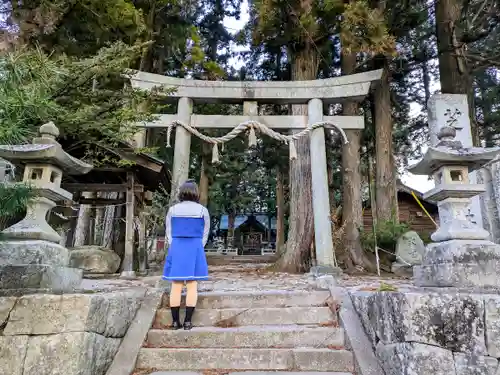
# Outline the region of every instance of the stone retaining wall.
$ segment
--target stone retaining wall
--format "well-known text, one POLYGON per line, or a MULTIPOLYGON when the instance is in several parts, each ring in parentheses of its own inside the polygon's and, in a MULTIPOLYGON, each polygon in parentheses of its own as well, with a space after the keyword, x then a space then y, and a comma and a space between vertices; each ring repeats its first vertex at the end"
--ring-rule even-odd
POLYGON ((500 375, 498 360, 500 356, 500 295, 479 294, 455 294, 416 292, 353 292, 351 296, 353 303, 368 336, 387 375, 413 374, 418 375, 500 375))
POLYGON ((138 309, 145 294, 145 290, 129 290, 105 293, 54 295, 41 294, 18 297, 0 297, 0 374, 15 375, 104 375, 111 363, 138 309))

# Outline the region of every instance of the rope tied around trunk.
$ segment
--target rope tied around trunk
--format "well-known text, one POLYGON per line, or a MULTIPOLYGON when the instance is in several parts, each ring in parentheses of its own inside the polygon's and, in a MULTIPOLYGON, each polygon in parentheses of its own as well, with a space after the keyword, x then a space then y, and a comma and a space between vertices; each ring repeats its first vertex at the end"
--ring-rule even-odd
POLYGON ((173 128, 180 126, 187 130, 188 132, 202 140, 213 145, 212 154, 212 163, 220 163, 218 145, 222 146, 227 142, 235 138, 240 134, 248 130, 249 147, 253 147, 257 145, 257 131, 277 140, 289 145, 289 156, 291 160, 297 159, 297 153, 295 145, 295 141, 302 137, 307 135, 313 130, 320 127, 333 127, 337 129, 342 136, 344 144, 348 143, 347 137, 343 129, 336 124, 326 121, 316 122, 305 128, 301 131, 293 134, 287 135, 282 134, 273 130, 264 124, 253 120, 249 120, 241 123, 235 127, 229 132, 223 136, 219 137, 214 137, 208 136, 198 131, 195 127, 177 120, 167 126, 167 147, 171 147, 170 143, 172 130, 173 128))

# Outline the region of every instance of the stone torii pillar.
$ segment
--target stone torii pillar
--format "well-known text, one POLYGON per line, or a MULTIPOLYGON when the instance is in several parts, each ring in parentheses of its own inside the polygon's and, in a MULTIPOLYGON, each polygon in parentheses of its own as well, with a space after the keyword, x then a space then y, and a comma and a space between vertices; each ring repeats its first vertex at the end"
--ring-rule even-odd
MULTIPOLYGON (((323 127, 320 127, 313 130, 310 134, 310 144, 312 187, 312 194, 314 219, 315 245, 317 266, 313 272, 320 273, 337 273, 338 268, 335 263, 330 212, 330 207, 328 186, 325 135, 323 127)), ((319 99, 311 99, 308 103, 308 122, 309 126, 317 122, 323 121, 323 102, 319 99)))
MULTIPOLYGON (((171 204, 176 202, 179 187, 188 179, 190 158, 191 134, 181 126, 177 126, 175 130, 175 136, 174 157, 172 175, 172 181, 170 201, 171 204)), ((193 103, 192 99, 185 97, 181 97, 178 102, 177 119, 184 123, 189 124, 191 117, 193 107, 193 103)))

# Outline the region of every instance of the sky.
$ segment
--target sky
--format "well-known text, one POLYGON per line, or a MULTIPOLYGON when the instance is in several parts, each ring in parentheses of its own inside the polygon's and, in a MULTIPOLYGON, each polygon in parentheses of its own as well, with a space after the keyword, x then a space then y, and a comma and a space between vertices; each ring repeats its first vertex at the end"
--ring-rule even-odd
MULTIPOLYGON (((427 176, 420 176, 414 175, 406 171, 401 177, 401 181, 413 189, 414 189, 423 193, 434 187, 434 182, 427 176)), ((241 6, 241 16, 239 20, 231 17, 226 17, 224 21, 224 25, 231 33, 235 33, 244 27, 249 18, 248 11, 248 5, 247 1, 244 1, 241 6)), ((244 61, 240 58, 233 58, 232 64, 235 68, 239 68, 244 65, 244 61)), ((411 109, 411 112, 417 114, 421 111, 419 107, 416 103, 411 109)), ((231 47, 233 51, 241 51, 245 49, 244 47, 233 45, 231 47)), ((439 90, 439 82, 435 82, 435 87, 432 87, 433 92, 439 90)), ((415 163, 419 160, 410 160, 410 165, 415 163)))

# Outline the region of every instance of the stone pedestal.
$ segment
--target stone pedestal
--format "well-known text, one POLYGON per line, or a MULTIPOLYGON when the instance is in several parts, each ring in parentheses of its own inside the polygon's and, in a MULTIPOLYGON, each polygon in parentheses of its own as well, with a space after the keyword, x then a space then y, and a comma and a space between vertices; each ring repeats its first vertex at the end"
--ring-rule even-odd
POLYGON ((468 211, 470 203, 470 198, 448 198, 438 203, 440 226, 431 236, 431 239, 436 242, 458 239, 485 240, 489 238, 489 233, 485 230, 479 227, 468 218, 468 211))
POLYGON ((423 264, 414 268, 414 281, 417 286, 430 287, 484 288, 491 288, 500 289, 500 250, 500 246, 488 240, 459 240, 455 239, 438 243, 433 243, 428 245, 426 254, 423 264))
POLYGON ((67 267, 69 258, 68 250, 64 247, 58 244, 42 240, 21 240, 19 241, 8 241, 0 242, 0 289, 48 289, 61 292, 70 291, 80 286, 82 275, 82 270, 67 267))
POLYGON ((37 197, 32 200, 27 208, 27 212, 24 219, 3 231, 2 233, 6 239, 34 239, 48 241, 58 243, 61 239, 60 235, 47 223, 46 218, 49 210, 56 206, 56 203, 49 199, 44 197, 37 197))
POLYGON ((336 277, 338 277, 342 276, 343 272, 341 268, 340 267, 330 266, 319 265, 311 267, 310 272, 312 274, 316 276, 328 275, 332 275, 336 277))

